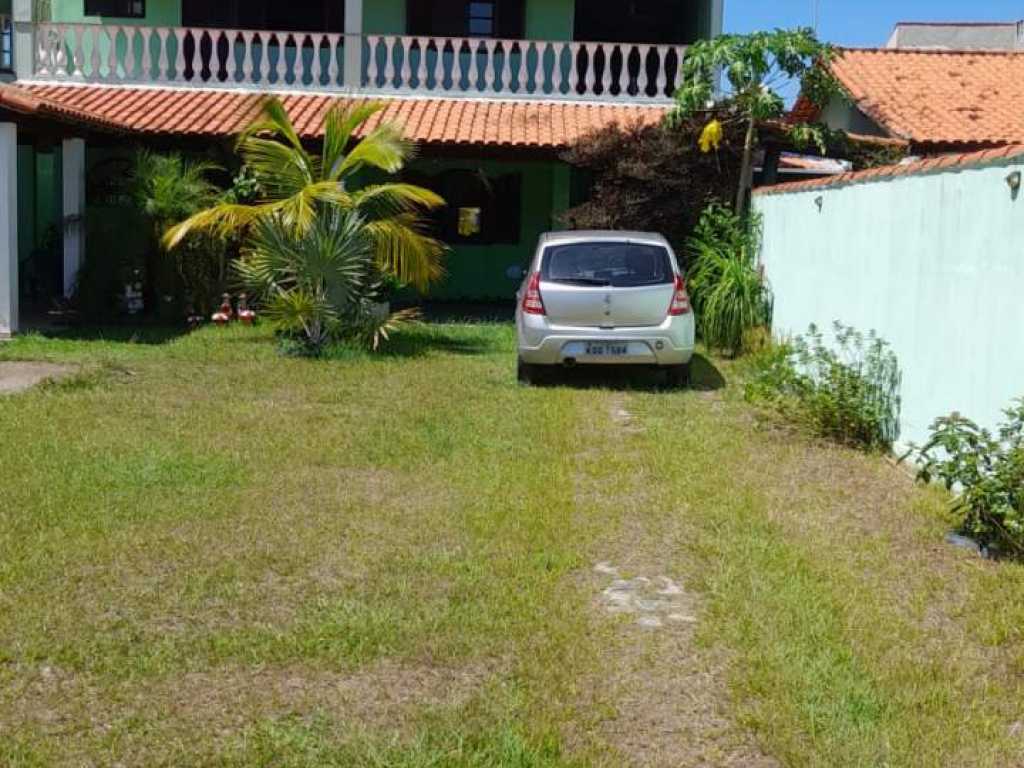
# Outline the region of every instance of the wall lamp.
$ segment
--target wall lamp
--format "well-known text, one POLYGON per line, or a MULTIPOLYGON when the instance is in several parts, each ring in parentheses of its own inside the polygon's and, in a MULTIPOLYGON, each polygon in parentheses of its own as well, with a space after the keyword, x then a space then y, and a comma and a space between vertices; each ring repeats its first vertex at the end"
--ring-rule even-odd
POLYGON ((1022 173, 1020 170, 1016 170, 1006 176, 1005 180, 1010 189, 1012 198, 1016 199, 1020 191, 1022 183, 1022 173))
POLYGON ((820 195, 814 199, 814 203, 818 209, 819 213, 823 210, 824 197, 820 195))

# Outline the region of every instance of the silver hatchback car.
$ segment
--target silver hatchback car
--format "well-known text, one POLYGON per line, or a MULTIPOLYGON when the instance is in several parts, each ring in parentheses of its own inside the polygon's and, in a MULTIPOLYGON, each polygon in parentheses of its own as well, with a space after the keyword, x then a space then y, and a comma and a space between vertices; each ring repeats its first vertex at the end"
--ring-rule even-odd
POLYGON ((574 231, 543 234, 518 293, 516 316, 518 351, 518 377, 528 384, 553 367, 598 364, 632 364, 663 368, 671 385, 684 386, 689 383, 690 362, 694 352, 695 322, 686 287, 674 252, 663 236, 650 233, 614 231, 574 231))

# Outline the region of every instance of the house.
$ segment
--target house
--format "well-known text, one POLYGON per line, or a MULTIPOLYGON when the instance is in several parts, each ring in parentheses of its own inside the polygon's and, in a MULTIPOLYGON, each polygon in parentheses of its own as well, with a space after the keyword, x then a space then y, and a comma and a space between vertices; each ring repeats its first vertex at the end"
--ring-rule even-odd
POLYGON ((910 49, 980 50, 1024 50, 1024 21, 1007 22, 944 23, 936 22, 901 22, 896 25, 886 45, 887 48, 910 49))
POLYGON ((802 98, 794 108, 802 119, 819 119, 830 127, 855 133, 906 140, 913 154, 930 155, 968 151, 1024 143, 1024 51, 956 51, 892 48, 878 49, 840 49, 830 67, 846 94, 846 98, 837 97, 821 111, 802 98))
POLYGON ((0 333, 18 328, 18 266, 35 274, 37 295, 72 292, 87 248, 115 258, 141 246, 142 230, 126 218, 124 203, 106 182, 124 174, 129 146, 140 143, 161 148, 200 149, 229 141, 264 94, 281 94, 304 140, 316 143, 326 110, 333 104, 373 98, 387 104, 382 118, 398 122, 422 150, 409 174, 418 182, 438 189, 450 202, 442 234, 452 247, 448 279, 435 290, 437 298, 508 298, 514 291, 508 268, 525 263, 535 239, 573 202, 576 186, 571 169, 557 159, 560 152, 585 132, 615 122, 660 120, 671 100, 688 43, 721 33, 723 0, 631 0, 623 4, 594 0, 288 0, 51 0, 49 19, 34 17, 39 2, 11 0, 10 17, 4 19, 15 82, 0 88, 0 177, 7 185, 0 222, 0 333))

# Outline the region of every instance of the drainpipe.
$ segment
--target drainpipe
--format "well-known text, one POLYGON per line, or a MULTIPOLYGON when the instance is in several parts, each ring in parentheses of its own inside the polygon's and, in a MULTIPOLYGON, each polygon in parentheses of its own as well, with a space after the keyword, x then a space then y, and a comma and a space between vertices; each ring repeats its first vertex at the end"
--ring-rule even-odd
POLYGON ((35 27, 33 15, 33 0, 12 0, 12 35, 13 63, 16 79, 21 80, 31 79, 34 73, 35 35, 35 27))

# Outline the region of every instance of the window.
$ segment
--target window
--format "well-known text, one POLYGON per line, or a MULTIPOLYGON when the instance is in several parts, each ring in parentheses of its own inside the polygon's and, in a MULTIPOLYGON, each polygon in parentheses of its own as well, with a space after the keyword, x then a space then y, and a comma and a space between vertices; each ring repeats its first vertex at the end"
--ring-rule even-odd
POLYGON ((433 176, 406 174, 405 181, 433 190, 444 198, 448 205, 431 216, 433 235, 452 245, 467 244, 516 244, 520 243, 521 217, 521 175, 486 176, 480 171, 457 169, 433 176))
POLYGON ((495 37, 509 39, 522 39, 525 33, 525 0, 407 0, 407 34, 419 36, 463 37, 495 37))
POLYGON ((633 287, 671 283, 675 278, 668 252, 660 246, 621 242, 592 242, 550 247, 545 252, 542 267, 543 278, 547 281, 589 285, 593 284, 616 287, 633 287))
POLYGON ((480 2, 472 1, 467 4, 467 31, 470 36, 485 37, 493 37, 495 30, 495 2, 480 2))
POLYGON ((85 16, 98 16, 132 18, 146 18, 146 7, 145 0, 85 0, 84 7, 85 16))
POLYGON ((207 0, 182 0, 182 14, 183 26, 282 31, 317 32, 344 32, 344 0, 289 0, 285 3, 278 0, 219 0, 214 3, 207 0))

